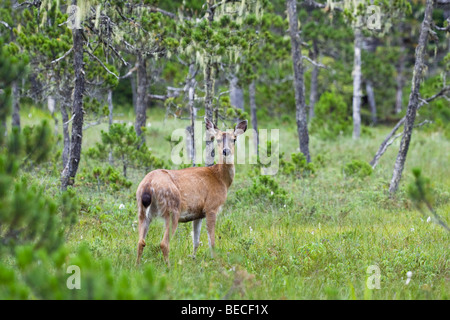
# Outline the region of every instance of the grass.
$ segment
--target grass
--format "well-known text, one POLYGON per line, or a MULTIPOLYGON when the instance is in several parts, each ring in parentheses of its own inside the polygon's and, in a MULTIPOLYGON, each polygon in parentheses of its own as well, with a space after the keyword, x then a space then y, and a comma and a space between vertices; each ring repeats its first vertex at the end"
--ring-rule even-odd
MULTIPOLYGON (((427 220, 412 205, 406 195, 406 187, 412 180, 411 168, 420 167, 424 175, 431 178, 435 197, 435 210, 449 224, 450 200, 450 169, 448 165, 450 142, 441 133, 415 130, 399 192, 393 199, 388 196, 388 189, 399 141, 395 142, 381 159, 377 167, 371 175, 364 178, 344 177, 343 170, 345 164, 355 159, 369 161, 390 128, 369 128, 370 134, 355 142, 349 137, 340 137, 334 141, 323 141, 311 135, 310 142, 312 161, 320 154, 323 159, 323 165, 316 164, 317 169, 313 176, 297 179, 280 173, 273 178, 288 194, 286 202, 272 202, 268 194, 250 195, 239 190, 250 190, 254 177, 252 165, 236 165, 236 176, 216 225, 217 257, 211 259, 204 225, 196 261, 187 256, 192 253, 192 223, 180 224, 170 244, 171 269, 164 264, 159 245, 163 232, 163 221, 157 220, 151 223, 141 264, 152 266, 157 277, 165 280, 166 286, 160 298, 167 299, 448 299, 450 294, 449 235, 443 228, 427 220), (367 268, 373 265, 379 266, 381 275, 381 289, 369 290, 366 285, 368 277, 367 268), (413 273, 410 284, 405 284, 407 271, 413 273)), ((87 243, 95 257, 109 258, 114 269, 134 273, 142 272, 135 267, 137 236, 137 216, 134 192, 145 173, 140 170, 130 170, 129 178, 133 183, 131 188, 115 192, 98 190, 79 180, 77 190, 82 203, 77 224, 68 236, 67 247, 74 253, 82 243, 87 243)), ((148 114, 151 124, 147 132, 147 142, 156 156, 169 160, 170 144, 164 138, 176 128, 185 127, 187 123, 180 120, 168 119, 164 121, 162 111, 151 109, 148 114)), ((280 149, 289 160, 290 153, 299 151, 295 123, 285 123, 276 120, 269 122, 260 121, 260 128, 280 128, 280 149)), ((99 140, 99 130, 108 128, 104 125, 89 128, 84 133, 84 151, 99 140)), ((25 125, 42 118, 37 109, 25 111, 22 118, 25 125)), ((56 190, 59 182, 56 174, 40 180, 51 190, 56 190)), ((83 157, 80 168, 91 168, 90 160, 83 157)), ((119 119, 133 122, 131 115, 125 114, 119 119)))

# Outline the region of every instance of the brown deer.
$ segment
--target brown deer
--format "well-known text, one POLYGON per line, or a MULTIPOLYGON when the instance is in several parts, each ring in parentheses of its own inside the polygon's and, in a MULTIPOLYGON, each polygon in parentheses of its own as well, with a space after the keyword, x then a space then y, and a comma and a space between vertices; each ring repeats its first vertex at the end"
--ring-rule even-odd
POLYGON ((137 264, 139 265, 145 243, 145 239, 150 223, 154 217, 163 217, 165 224, 165 231, 160 245, 165 262, 169 265, 169 242, 177 228, 178 222, 186 222, 193 221, 193 259, 195 257, 199 242, 202 219, 206 217, 206 223, 211 256, 214 257, 215 235, 215 229, 216 217, 227 197, 227 192, 233 180, 235 174, 234 159, 234 148, 237 136, 244 133, 247 128, 247 120, 239 122, 232 131, 223 132, 209 120, 205 118, 208 139, 212 141, 216 139, 219 159, 218 164, 208 167, 194 167, 177 170, 169 170, 159 169, 149 172, 139 185, 136 193, 138 209, 139 233, 139 238, 137 250, 137 264))

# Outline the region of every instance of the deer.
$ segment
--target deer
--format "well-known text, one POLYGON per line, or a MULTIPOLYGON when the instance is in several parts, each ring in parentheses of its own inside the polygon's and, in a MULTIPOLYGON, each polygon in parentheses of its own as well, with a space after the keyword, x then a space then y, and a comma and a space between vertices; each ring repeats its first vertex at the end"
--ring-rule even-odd
POLYGON ((200 233, 203 219, 206 219, 206 226, 211 257, 214 258, 216 218, 226 200, 228 191, 233 181, 235 175, 234 154, 236 139, 247 130, 247 120, 241 121, 235 125, 234 130, 222 131, 205 116, 207 139, 217 142, 218 161, 215 165, 203 167, 192 167, 176 170, 157 169, 149 172, 139 184, 136 193, 138 212, 138 231, 139 235, 136 264, 139 266, 143 250, 146 245, 145 239, 151 222, 156 216, 164 219, 164 233, 160 246, 165 263, 170 267, 169 258, 169 243, 175 232, 179 223, 193 222, 193 253, 191 257, 195 259, 197 250, 200 244, 200 233))

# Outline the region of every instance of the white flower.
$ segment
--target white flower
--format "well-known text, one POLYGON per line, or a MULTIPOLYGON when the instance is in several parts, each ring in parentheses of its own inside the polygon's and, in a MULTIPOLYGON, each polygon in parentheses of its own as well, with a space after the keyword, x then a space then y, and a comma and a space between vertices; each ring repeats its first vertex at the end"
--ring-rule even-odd
POLYGON ((412 232, 416 229, 413 228, 411 228, 410 231, 412 232))
POLYGON ((250 233, 254 232, 253 231, 252 227, 250 225, 249 227, 250 233))
POLYGON ((271 195, 275 194, 273 193, 275 192, 271 191, 271 195))
POLYGON ((311 234, 314 235, 314 231, 311 231, 311 234))
POLYGON ((28 115, 29 118, 32 118, 32 114, 30 112, 28 115))
POLYGON ((431 217, 429 216, 426 221, 427 221, 428 224, 431 220, 431 217))
POLYGON ((409 270, 407 273, 407 279, 405 283, 407 286, 411 280, 412 274, 411 270, 410 272, 409 270))
POLYGON ((120 208, 121 210, 125 208, 125 205, 124 204, 120 204, 119 206, 119 210, 120 208))
POLYGON ((151 123, 147 123, 147 127, 151 127, 151 123))

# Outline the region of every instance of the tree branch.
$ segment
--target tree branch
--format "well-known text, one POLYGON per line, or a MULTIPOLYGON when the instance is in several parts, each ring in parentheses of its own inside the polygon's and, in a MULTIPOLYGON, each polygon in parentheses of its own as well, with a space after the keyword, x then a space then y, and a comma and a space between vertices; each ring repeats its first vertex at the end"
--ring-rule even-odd
POLYGON ((86 52, 98 62, 100 63, 100 64, 105 70, 106 71, 110 74, 117 78, 118 80, 119 78, 119 76, 114 73, 107 68, 100 59, 90 52, 91 51, 86 50, 86 52))
MULTIPOLYGON (((406 119, 405 115, 395 126, 392 130, 386 137, 381 144, 377 152, 374 157, 370 163, 370 164, 374 170, 378 163, 378 162, 381 157, 385 152, 388 146, 392 144, 393 140, 404 134, 403 133, 399 134, 400 135, 395 136, 391 142, 389 142, 396 132, 404 123, 406 119)), ((421 99, 416 112, 425 104, 427 104, 436 99, 440 97, 444 97, 447 92, 450 92, 450 86, 445 86, 447 87, 442 88, 439 92, 432 96, 426 99, 421 99)))
POLYGON ((63 59, 72 52, 73 48, 72 46, 65 54, 64 52, 64 55, 59 58, 58 58, 55 60, 51 61, 51 65, 52 64, 56 63, 63 59))

